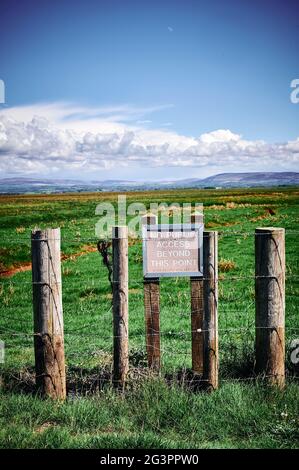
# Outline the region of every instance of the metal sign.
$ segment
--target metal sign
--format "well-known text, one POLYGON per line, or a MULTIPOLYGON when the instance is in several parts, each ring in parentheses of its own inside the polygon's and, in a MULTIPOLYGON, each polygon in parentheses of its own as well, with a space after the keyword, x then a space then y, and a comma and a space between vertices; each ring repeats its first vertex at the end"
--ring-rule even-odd
POLYGON ((195 277, 203 276, 202 255, 203 237, 204 223, 195 223, 197 224, 151 225, 143 225, 143 273, 145 278, 176 277, 182 276, 195 277))

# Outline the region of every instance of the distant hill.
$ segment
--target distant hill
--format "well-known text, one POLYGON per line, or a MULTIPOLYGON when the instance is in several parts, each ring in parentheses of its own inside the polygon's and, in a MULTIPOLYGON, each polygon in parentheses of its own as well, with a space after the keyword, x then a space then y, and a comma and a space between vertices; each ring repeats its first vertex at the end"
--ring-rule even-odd
POLYGON ((224 187, 247 186, 249 187, 260 186, 293 185, 299 184, 299 173, 295 172, 251 172, 247 173, 224 173, 209 177, 200 181, 207 185, 220 186, 224 187))
POLYGON ((14 178, 6 178, 0 179, 0 194, 11 193, 51 193, 72 192, 95 191, 118 191, 141 190, 150 190, 184 188, 222 188, 263 187, 278 186, 299 185, 299 172, 249 172, 247 173, 223 173, 208 177, 203 179, 193 178, 177 180, 159 181, 147 181, 139 182, 127 180, 99 180, 85 181, 69 179, 44 179, 20 177, 14 178))

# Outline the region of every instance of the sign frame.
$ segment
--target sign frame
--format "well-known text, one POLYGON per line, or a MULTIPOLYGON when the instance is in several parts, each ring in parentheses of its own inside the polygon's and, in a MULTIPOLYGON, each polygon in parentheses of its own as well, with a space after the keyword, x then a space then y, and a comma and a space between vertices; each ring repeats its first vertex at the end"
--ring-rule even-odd
POLYGON ((143 273, 144 279, 154 279, 168 277, 181 277, 198 278, 203 277, 203 240, 204 222, 196 222, 198 223, 180 224, 144 224, 142 227, 142 235, 143 267, 143 273), (148 241, 147 233, 150 232, 171 232, 198 231, 198 271, 187 271, 165 272, 149 272, 147 268, 147 239, 148 241))

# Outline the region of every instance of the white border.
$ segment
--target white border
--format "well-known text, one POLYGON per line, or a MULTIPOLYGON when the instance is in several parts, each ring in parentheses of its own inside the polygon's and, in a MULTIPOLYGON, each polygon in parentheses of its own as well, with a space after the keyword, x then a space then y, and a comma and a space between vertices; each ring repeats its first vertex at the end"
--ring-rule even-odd
POLYGON ((143 259, 143 275, 145 279, 154 279, 164 277, 203 277, 203 239, 204 223, 194 223, 192 224, 169 224, 143 225, 142 228, 143 259), (198 237, 199 243, 198 250, 199 254, 198 258, 199 262, 198 271, 190 272, 183 271, 173 272, 148 272, 147 267, 147 239, 148 241, 147 233, 150 231, 178 231, 182 232, 191 230, 192 231, 198 231, 198 237))

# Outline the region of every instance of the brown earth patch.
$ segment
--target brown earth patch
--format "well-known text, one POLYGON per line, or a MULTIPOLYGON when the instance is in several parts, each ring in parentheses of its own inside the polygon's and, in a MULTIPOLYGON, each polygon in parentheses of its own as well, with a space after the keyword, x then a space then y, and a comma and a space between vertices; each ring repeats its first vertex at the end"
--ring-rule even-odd
POLYGON ((39 434, 44 432, 48 429, 56 426, 58 424, 50 422, 46 422, 44 423, 40 426, 37 428, 36 428, 35 432, 39 434))
POLYGON ((235 221, 237 222, 216 222, 210 221, 205 224, 205 228, 209 228, 222 227, 227 227, 236 225, 240 222, 235 221))
POLYGON ((266 219, 270 217, 273 221, 276 221, 278 219, 275 216, 276 213, 274 209, 270 208, 266 208, 264 213, 257 216, 249 219, 252 222, 257 222, 257 221, 266 219))
MULTIPOLYGON (((29 271, 33 268, 30 262, 26 262, 28 263, 23 263, 16 266, 12 266, 11 268, 3 270, 0 271, 0 278, 3 278, 10 277, 16 274, 22 272, 29 271)), ((79 257, 85 255, 89 253, 96 252, 97 248, 91 245, 84 245, 81 250, 80 252, 74 253, 69 255, 62 253, 61 256, 61 260, 64 261, 70 260, 73 261, 79 257)))

